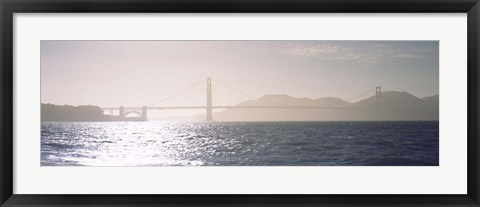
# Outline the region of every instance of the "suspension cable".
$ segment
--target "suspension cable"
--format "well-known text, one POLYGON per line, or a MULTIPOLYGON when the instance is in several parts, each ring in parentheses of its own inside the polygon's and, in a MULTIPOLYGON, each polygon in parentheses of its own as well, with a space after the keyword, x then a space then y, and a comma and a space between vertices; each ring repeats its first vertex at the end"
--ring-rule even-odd
POLYGON ((166 101, 171 99, 189 90, 203 83, 204 82, 206 81, 204 80, 203 80, 199 82, 179 92, 165 98, 149 105, 147 106, 152 106, 166 101))
POLYGON ((352 100, 356 99, 369 93, 374 90, 376 89, 374 88, 373 88, 369 89, 369 90, 362 93, 361 94, 348 99, 345 101, 350 102, 352 100))
POLYGON ((258 100, 275 104, 280 105, 286 105, 281 103, 280 103, 269 100, 260 100, 260 98, 249 94, 234 88, 226 84, 215 79, 213 79, 213 81, 229 89, 246 96, 250 98, 254 98, 252 99, 258 100))

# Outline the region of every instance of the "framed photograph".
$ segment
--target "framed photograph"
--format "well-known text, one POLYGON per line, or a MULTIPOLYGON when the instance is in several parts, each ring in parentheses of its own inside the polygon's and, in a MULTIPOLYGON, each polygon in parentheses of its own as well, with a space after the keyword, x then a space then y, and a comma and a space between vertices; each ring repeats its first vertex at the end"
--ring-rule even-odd
POLYGON ((288 1, 276 0, 240 1, 168 1, 158 0, 68 1, 58 0, 16 1, 2 0, 1 5, 1 115, 0 206, 357 206, 479 206, 479 130, 478 126, 479 0, 357 1, 288 1))

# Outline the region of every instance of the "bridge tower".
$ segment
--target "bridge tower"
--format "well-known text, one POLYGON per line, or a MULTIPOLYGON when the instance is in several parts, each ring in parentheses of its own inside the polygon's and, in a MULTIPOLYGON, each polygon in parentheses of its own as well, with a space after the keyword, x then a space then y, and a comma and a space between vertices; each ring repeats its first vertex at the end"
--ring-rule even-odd
POLYGON ((206 121, 213 121, 212 112, 212 96, 211 81, 211 77, 208 77, 207 80, 207 98, 206 115, 206 121))
POLYGON ((120 106, 119 109, 119 116, 120 118, 124 118, 125 116, 125 111, 123 106, 120 106))
POLYGON ((375 96, 376 104, 377 107, 380 106, 381 100, 381 92, 382 94, 381 86, 376 86, 375 92, 376 92, 375 96))

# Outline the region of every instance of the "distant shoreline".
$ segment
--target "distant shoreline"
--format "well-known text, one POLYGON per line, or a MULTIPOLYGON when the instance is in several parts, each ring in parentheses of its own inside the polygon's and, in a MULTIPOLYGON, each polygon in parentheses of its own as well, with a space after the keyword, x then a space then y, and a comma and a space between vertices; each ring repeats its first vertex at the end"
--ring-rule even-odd
MULTIPOLYGON (((437 95, 420 98, 414 96, 406 92, 390 91, 382 93, 381 100, 374 96, 352 103, 336 98, 320 98, 316 99, 304 98, 296 98, 286 95, 266 95, 256 100, 248 100, 237 104, 238 108, 233 107, 222 111, 213 113, 213 121, 222 122, 301 122, 310 121, 314 122, 321 121, 331 122, 342 121, 439 121, 439 96, 437 95), (303 109, 275 108, 260 108, 263 106, 272 104, 270 103, 277 103, 288 106, 313 107, 312 109, 308 108, 303 109), (336 108, 352 108, 352 110, 339 110, 336 108), (325 107, 321 109, 315 109, 315 107, 325 107), (251 108, 240 108, 243 107, 253 107, 251 108)), ((104 114, 103 109, 98 106, 90 105, 83 105, 79 106, 46 104, 42 103, 41 112, 41 118, 42 122, 109 122, 116 121, 120 122, 129 121, 148 121, 146 114, 147 108, 142 108, 143 112, 133 117, 109 115, 104 114)), ((205 118, 205 113, 184 117, 176 117, 170 120, 166 117, 165 121, 184 122, 204 122, 205 118)), ((122 111, 123 107, 118 108, 122 111)))
POLYGON ((117 122, 126 121, 146 121, 141 119, 138 117, 121 117, 109 115, 104 114, 103 110, 99 106, 89 105, 71 106, 73 105, 58 105, 47 103, 48 104, 41 103, 41 121, 44 122, 106 122, 119 121, 117 122))

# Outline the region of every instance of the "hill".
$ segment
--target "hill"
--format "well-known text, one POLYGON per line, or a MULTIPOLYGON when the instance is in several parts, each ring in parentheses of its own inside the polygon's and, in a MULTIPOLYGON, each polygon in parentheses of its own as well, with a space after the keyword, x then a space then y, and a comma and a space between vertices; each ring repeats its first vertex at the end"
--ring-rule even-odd
POLYGON ((436 96, 430 96, 422 98, 422 100, 424 100, 428 105, 434 109, 439 110, 439 95, 434 95, 436 96))
POLYGON ((77 106, 65 105, 61 105, 47 104, 41 103, 41 122, 77 122, 100 121, 110 121, 110 116, 104 114, 101 108, 97 106, 87 105, 77 106))
POLYGON ((382 93, 380 101, 378 103, 375 96, 370 97, 354 103, 347 102, 341 99, 329 97, 316 99, 304 98, 296 98, 285 95, 267 95, 262 97, 257 100, 251 100, 238 104, 238 106, 302 106, 325 107, 338 107, 338 109, 228 109, 214 114, 215 121, 311 121, 324 120, 324 121, 351 120, 438 120, 438 96, 426 97, 422 99, 406 92, 390 91, 382 93))

